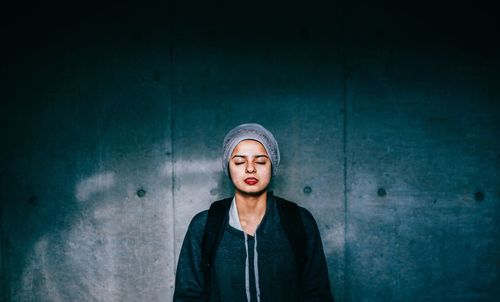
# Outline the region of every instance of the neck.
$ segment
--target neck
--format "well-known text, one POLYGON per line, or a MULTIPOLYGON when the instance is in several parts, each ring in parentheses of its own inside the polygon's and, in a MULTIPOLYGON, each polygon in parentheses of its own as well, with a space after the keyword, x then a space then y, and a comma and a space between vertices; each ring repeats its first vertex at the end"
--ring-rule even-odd
POLYGON ((262 217, 266 211, 267 201, 267 191, 265 190, 258 194, 253 195, 249 195, 238 191, 235 192, 235 196, 237 209, 240 217, 251 216, 255 216, 262 217))

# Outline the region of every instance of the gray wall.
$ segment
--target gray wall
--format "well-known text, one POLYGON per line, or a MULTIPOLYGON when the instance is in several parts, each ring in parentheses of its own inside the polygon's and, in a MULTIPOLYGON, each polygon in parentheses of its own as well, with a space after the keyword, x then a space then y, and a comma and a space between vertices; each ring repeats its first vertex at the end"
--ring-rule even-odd
POLYGON ((213 201, 234 194, 220 167, 222 138, 229 129, 243 122, 260 122, 276 135, 282 154, 280 170, 270 186, 275 194, 295 201, 312 211, 319 225, 328 262, 333 293, 337 301, 494 301, 500 300, 500 195, 499 90, 497 85, 499 65, 497 21, 487 7, 416 3, 412 4, 315 1, 299 3, 181 1, 150 4, 131 1, 112 5, 80 3, 37 4, 9 7, 1 23, 6 47, 2 48, 2 106, 0 214, 0 301, 170 301, 173 291, 176 261, 189 220, 213 201))

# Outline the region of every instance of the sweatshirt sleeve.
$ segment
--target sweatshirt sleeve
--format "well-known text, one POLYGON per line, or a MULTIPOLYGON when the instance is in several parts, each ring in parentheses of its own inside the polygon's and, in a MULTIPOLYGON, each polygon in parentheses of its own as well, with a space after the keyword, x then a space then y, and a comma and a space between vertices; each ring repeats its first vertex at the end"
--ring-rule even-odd
POLYGON ((316 221, 310 212, 306 209, 301 207, 301 216, 306 230, 307 238, 307 245, 306 250, 307 262, 304 269, 304 273, 302 277, 302 282, 304 298, 304 301, 311 302, 334 302, 330 287, 327 264, 319 231, 316 221))
POLYGON ((196 215, 191 221, 185 236, 182 246, 177 266, 174 295, 173 300, 175 302, 187 302, 204 301, 204 295, 205 291, 204 284, 204 274, 202 270, 201 259, 201 242, 205 223, 207 216, 207 211, 203 211, 196 215))

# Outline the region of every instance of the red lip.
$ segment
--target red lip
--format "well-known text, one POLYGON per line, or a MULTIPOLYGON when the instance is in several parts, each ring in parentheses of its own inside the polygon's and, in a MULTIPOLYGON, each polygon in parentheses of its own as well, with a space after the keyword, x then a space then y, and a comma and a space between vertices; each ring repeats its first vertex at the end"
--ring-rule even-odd
POLYGON ((252 185, 256 184, 258 181, 258 179, 254 178, 248 178, 244 180, 245 182, 246 183, 252 185))

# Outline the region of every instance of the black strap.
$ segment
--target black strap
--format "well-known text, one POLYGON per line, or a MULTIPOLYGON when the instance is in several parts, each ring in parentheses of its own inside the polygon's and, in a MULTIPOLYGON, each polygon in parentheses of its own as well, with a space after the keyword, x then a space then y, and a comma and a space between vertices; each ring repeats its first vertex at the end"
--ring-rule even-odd
POLYGON ((305 249, 306 247, 306 234, 304 225, 301 217, 299 208, 296 203, 275 196, 278 211, 283 227, 297 259, 300 273, 304 271, 307 258, 305 249))
POLYGON ((209 302, 211 284, 210 283, 210 277, 211 269, 217 248, 222 237, 227 219, 230 205, 233 198, 232 197, 217 201, 212 203, 208 212, 207 220, 205 226, 201 249, 202 263, 202 267, 204 275, 205 289, 205 300, 209 302))

